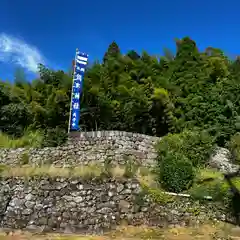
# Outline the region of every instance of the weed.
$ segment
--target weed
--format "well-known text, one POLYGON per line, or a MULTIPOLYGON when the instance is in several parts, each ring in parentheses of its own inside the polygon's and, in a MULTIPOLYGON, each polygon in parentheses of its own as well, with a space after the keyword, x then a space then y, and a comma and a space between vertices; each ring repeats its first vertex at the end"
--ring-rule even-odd
POLYGON ((103 174, 109 177, 113 176, 112 175, 111 168, 112 170, 112 159, 108 157, 107 157, 104 162, 104 169, 103 174))
POLYGON ((125 177, 130 178, 135 177, 139 168, 139 165, 132 159, 128 156, 125 156, 125 171, 124 175, 125 177))
POLYGON ((20 160, 19 161, 20 165, 25 165, 29 164, 29 154, 27 152, 23 152, 21 155, 20 160))
POLYGON ((164 204, 172 202, 176 199, 174 196, 171 196, 163 192, 161 189, 157 188, 150 188, 149 186, 142 184, 141 183, 142 187, 142 188, 144 192, 147 195, 151 198, 153 202, 161 204, 164 204))

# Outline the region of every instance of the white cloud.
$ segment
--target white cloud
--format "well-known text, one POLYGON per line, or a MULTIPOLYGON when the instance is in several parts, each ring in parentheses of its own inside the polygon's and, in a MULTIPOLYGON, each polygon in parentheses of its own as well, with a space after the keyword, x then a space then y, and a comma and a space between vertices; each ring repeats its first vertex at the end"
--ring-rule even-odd
POLYGON ((22 67, 28 71, 36 73, 38 70, 38 63, 45 64, 45 59, 44 57, 36 47, 28 44, 22 40, 6 34, 1 32, 0 37, 0 61, 6 63, 12 63, 18 65, 22 67))

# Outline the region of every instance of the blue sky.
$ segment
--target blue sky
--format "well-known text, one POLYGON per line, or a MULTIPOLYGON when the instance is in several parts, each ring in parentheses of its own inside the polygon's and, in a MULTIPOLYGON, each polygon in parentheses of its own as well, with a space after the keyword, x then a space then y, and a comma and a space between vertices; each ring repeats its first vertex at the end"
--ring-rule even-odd
POLYGON ((126 0, 116 1, 104 0, 100 1, 92 0, 85 1, 75 0, 70 1, 64 0, 43 0, 39 1, 25 0, 0 0, 0 7, 1 11, 0 18, 0 79, 12 79, 14 70, 20 63, 26 70, 31 79, 35 70, 34 64, 38 61, 42 61, 50 67, 68 69, 74 56, 76 47, 90 55, 90 61, 101 59, 109 44, 114 40, 118 43, 122 52, 134 49, 140 52, 145 50, 152 54, 161 54, 164 47, 175 50, 174 38, 189 36, 196 41, 200 50, 210 46, 221 48, 230 56, 240 55, 240 20, 239 15, 240 1, 234 0, 225 1, 207 0, 198 1, 182 0, 170 0, 166 1, 154 0, 145 1, 141 0, 126 0))

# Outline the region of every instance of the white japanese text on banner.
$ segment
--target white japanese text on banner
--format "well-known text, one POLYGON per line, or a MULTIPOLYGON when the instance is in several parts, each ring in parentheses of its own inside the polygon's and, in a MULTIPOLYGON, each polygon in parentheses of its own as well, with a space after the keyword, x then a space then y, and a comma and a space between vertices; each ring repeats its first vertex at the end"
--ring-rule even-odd
POLYGON ((88 59, 88 55, 77 51, 76 56, 74 70, 73 82, 72 93, 71 112, 70 125, 70 131, 76 131, 80 130, 79 122, 80 120, 80 97, 82 92, 83 84, 83 79, 88 59))

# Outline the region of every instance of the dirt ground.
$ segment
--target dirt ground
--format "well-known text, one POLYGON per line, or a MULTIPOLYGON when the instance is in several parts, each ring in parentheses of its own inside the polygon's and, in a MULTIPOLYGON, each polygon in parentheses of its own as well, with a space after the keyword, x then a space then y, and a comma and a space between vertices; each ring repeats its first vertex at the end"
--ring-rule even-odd
POLYGON ((108 240, 112 239, 119 240, 134 240, 141 239, 146 240, 150 239, 155 240, 155 239, 162 240, 202 240, 200 239, 209 240, 215 239, 218 240, 240 240, 240 229, 224 223, 218 224, 212 224, 208 223, 197 227, 188 227, 160 229, 156 228, 138 227, 120 227, 115 231, 107 233, 101 236, 80 235, 60 234, 35 234, 27 232, 15 231, 10 233, 0 232, 0 240, 108 240))

